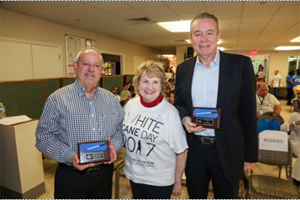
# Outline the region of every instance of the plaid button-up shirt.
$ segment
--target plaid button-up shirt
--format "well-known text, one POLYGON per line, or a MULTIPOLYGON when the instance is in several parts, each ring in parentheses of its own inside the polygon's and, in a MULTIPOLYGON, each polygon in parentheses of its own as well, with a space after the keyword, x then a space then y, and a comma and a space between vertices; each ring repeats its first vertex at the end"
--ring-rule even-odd
POLYGON ((56 91, 50 95, 46 102, 36 130, 36 147, 42 152, 51 158, 58 161, 58 162, 71 164, 71 159, 73 154, 78 152, 78 143, 91 141, 106 140, 109 136, 118 153, 124 145, 124 141, 122 133, 122 126, 124 115, 124 111, 113 94, 106 90, 99 87, 97 88, 93 97, 90 101, 85 94, 85 89, 76 81, 72 84, 64 87, 56 91))

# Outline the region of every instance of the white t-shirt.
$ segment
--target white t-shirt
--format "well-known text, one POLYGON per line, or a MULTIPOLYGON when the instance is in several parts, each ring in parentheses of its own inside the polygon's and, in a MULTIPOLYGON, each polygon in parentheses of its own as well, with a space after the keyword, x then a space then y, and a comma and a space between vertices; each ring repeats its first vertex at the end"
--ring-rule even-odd
POLYGON ((173 77, 173 73, 167 72, 165 73, 167 80, 168 83, 169 79, 172 79, 173 77))
POLYGON ((282 85, 279 85, 279 80, 281 79, 281 75, 278 74, 276 75, 272 78, 273 82, 273 87, 276 87, 274 88, 279 87, 282 85))
POLYGON ((116 94, 115 95, 116 98, 120 103, 121 99, 120 95, 116 94))
POLYGON ((259 78, 264 78, 266 75, 267 74, 263 71, 259 71, 258 74, 259 78))
POLYGON ((259 112, 259 109, 262 108, 265 114, 266 111, 267 112, 273 112, 274 110, 274 106, 280 104, 280 103, 276 98, 275 96, 269 93, 264 98, 257 95, 256 96, 256 102, 257 108, 257 112, 259 112))
POLYGON ((125 165, 124 171, 127 178, 136 183, 158 186, 168 186, 174 184, 175 178, 176 154, 182 153, 186 149, 188 148, 186 137, 178 112, 174 106, 164 100, 161 103, 154 107, 148 108, 143 106, 140 102, 140 97, 129 101, 124 109, 126 114, 125 115, 123 125, 123 133, 125 141, 126 150, 125 165))

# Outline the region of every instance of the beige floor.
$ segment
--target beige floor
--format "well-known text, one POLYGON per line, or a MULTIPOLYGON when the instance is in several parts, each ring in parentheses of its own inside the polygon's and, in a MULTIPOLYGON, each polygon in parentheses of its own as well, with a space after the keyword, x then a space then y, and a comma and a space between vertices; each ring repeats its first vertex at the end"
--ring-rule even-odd
MULTIPOLYGON (((44 172, 46 189, 46 193, 38 198, 41 199, 53 199, 54 197, 53 192, 54 194, 54 176, 57 165, 57 162, 54 161, 48 158, 47 158, 45 159, 44 160, 44 172)), ((118 179, 120 180, 120 185, 119 198, 122 199, 131 199, 132 197, 129 181, 125 178, 120 177, 122 178, 118 179)), ((274 167, 265 165, 258 163, 257 162, 254 172, 255 174, 259 174, 263 172, 269 172, 267 173, 273 176, 278 176, 278 167, 274 167)), ((282 108, 281 114, 285 121, 286 120, 287 120, 292 112, 291 107, 286 105, 286 101, 281 100, 283 101, 280 101, 282 108)), ((189 198, 187 192, 186 187, 182 187, 182 193, 181 195, 176 197, 172 195, 172 199, 185 199, 189 198)), ((285 169, 282 169, 282 173, 281 177, 285 179, 285 169)), ((208 196, 208 198, 213 198, 213 194, 210 192, 208 196)), ((112 198, 115 198, 114 191, 114 185, 113 187, 113 193, 112 198)), ((113 180, 115 180, 115 172, 114 175, 113 180)), ((256 198, 253 195, 252 198, 256 198)))

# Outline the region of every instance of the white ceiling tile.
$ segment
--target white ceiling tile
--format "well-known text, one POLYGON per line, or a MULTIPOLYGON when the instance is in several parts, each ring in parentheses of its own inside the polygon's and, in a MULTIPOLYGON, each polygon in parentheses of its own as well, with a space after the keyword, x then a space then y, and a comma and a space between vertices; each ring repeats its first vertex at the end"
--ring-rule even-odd
POLYGON ((89 12, 95 12, 99 11, 95 8, 86 4, 82 3, 83 4, 78 4, 62 7, 59 8, 62 10, 67 11, 71 13, 73 13, 79 15, 84 15, 84 13, 89 12))
POLYGON ((241 21, 241 23, 267 23, 272 19, 273 15, 262 15, 264 16, 259 16, 247 17, 243 17, 241 21))
MULTIPOLYGON (((222 20, 220 19, 227 18, 237 18, 241 17, 241 10, 231 9, 233 10, 219 10, 212 13, 213 14, 219 19, 222 20)), ((209 9, 208 12, 210 12, 209 9)))
POLYGON ((180 19, 183 20, 192 20, 197 14, 202 13, 201 12, 197 13, 185 13, 179 14, 181 13, 177 14, 180 19))
POLYGON ((152 7, 142 8, 136 9, 141 13, 145 15, 145 16, 152 17, 156 15, 170 15, 175 14, 166 6, 161 6, 157 7, 152 7))
POLYGON ((299 13, 293 12, 290 13, 285 15, 275 15, 272 19, 271 21, 273 22, 284 21, 291 21, 289 20, 299 21, 300 19, 300 11, 299 13))
POLYGON ((176 21, 180 21, 181 19, 181 18, 174 14, 168 15, 164 15, 164 13, 161 14, 163 15, 152 15, 151 18, 154 22, 163 22, 176 21))
POLYGON ((126 10, 118 11, 114 11, 108 12, 112 15, 121 19, 127 19, 136 18, 140 18, 145 17, 145 15, 135 10, 128 9, 126 10))
POLYGON ((131 7, 127 5, 123 2, 119 1, 89 1, 84 3, 86 4, 98 9, 98 10, 106 12, 117 11, 119 11, 131 9, 131 7))
POLYGON ((283 6, 300 6, 300 2, 298 1, 285 1, 283 6))
POLYGON ((95 1, 73 1, 23 2, 25 1, 13 2, 8 1, 0 3, 1 8, 55 22, 105 35, 118 38, 154 48, 176 48, 177 45, 187 45, 181 40, 188 39, 188 33, 170 33, 153 22, 165 21, 191 20, 197 14, 204 12, 208 12, 213 14, 218 17, 220 26, 222 45, 228 48, 232 51, 239 49, 261 48, 265 50, 284 44, 289 44, 292 37, 296 37, 300 35, 300 2, 286 1, 277 2, 273 1, 260 2, 242 1, 170 1, 95 1), (133 18, 141 18, 144 17, 149 17, 152 22, 143 24, 134 24, 124 21, 124 19, 133 18))
POLYGON ((284 4, 284 2, 264 1, 265 2, 257 1, 246 1, 248 2, 244 2, 244 9, 252 9, 254 8, 263 9, 265 10, 271 7, 278 7, 276 8, 283 6, 284 4))
POLYGON ((280 8, 276 7, 269 7, 271 8, 264 9, 260 8, 250 9, 245 9, 243 12, 242 16, 245 17, 261 16, 265 16, 274 15, 277 11, 280 8))
POLYGON ((280 8, 280 10, 275 14, 280 15, 290 15, 290 13, 295 13, 299 15, 300 17, 300 4, 297 6, 293 5, 289 6, 284 6, 280 8))
POLYGON ((125 1, 127 2, 123 2, 130 7, 135 9, 144 8, 154 7, 165 6, 164 2, 160 1, 147 1, 149 2, 145 1, 125 1))
POLYGON ((88 18, 93 19, 99 21, 104 21, 109 23, 110 21, 114 21, 120 19, 118 18, 113 16, 108 13, 106 13, 97 11, 95 12, 89 12, 84 14, 85 17, 88 18))
POLYGON ((208 2, 204 2, 205 6, 206 7, 208 11, 216 11, 233 10, 241 10, 243 5, 243 2, 238 2, 222 1, 206 1, 208 2))
POLYGON ((199 2, 187 2, 184 4, 168 4, 169 7, 174 13, 181 14, 191 13, 192 16, 194 16, 202 12, 205 12, 206 10, 206 8, 203 2, 197 1, 199 2))

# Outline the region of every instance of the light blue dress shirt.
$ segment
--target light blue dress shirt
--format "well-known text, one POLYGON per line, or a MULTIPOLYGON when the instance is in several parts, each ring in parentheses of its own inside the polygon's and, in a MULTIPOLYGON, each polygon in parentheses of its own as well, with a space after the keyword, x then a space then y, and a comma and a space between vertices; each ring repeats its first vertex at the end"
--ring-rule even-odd
MULTIPOLYGON (((193 75, 192 86, 192 97, 193 107, 209 107, 216 108, 217 104, 218 91, 219 77, 220 55, 220 54, 219 50, 217 50, 215 58, 210 64, 210 67, 208 68, 201 64, 199 60, 199 56, 197 56, 193 75)), ((195 133, 195 135, 208 136, 215 136, 215 130, 213 129, 207 129, 207 130, 195 133)))

